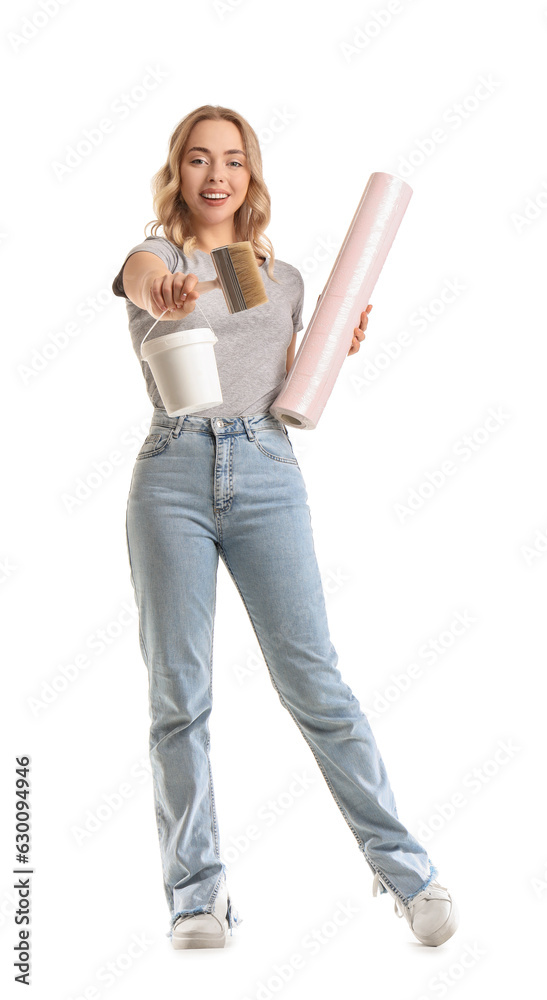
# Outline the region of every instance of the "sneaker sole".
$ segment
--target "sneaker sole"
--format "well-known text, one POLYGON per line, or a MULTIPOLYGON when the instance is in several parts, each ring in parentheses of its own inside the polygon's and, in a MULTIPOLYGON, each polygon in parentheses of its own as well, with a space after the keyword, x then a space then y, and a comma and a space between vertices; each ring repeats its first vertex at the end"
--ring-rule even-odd
POLYGON ((220 948, 225 947, 228 927, 225 921, 225 927, 218 935, 193 933, 185 935, 181 934, 177 935, 175 929, 171 939, 172 947, 176 950, 187 949, 220 948))

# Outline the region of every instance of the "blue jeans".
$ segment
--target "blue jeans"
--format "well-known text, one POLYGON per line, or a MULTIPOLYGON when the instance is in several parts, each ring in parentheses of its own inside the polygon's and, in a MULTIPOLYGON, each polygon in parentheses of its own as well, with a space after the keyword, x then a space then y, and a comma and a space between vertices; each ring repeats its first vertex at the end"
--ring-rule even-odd
MULTIPOLYGON (((179 915, 211 911, 221 886, 225 889, 226 869, 221 859, 210 759, 209 718, 212 706, 212 656, 218 559, 220 555, 239 591, 260 645, 274 689, 308 744, 337 805, 353 833, 366 862, 404 902, 420 892, 437 873, 426 852, 400 821, 386 771, 366 716, 337 669, 338 656, 330 638, 322 583, 315 552, 305 483, 284 424, 269 413, 224 419, 187 415, 171 418, 164 409, 155 407, 149 432, 135 461, 127 505, 126 525, 131 577, 138 609, 140 645, 148 672, 150 725, 149 748, 165 892, 173 924, 179 915)), ((235 915, 228 895, 228 921, 231 932, 235 915)))

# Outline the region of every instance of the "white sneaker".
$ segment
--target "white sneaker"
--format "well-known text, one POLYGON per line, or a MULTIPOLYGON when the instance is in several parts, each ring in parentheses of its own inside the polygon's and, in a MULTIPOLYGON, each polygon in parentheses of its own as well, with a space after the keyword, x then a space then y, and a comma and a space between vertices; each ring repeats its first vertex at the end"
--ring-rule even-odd
MULTIPOLYGON (((228 918, 228 896, 226 883, 223 883, 218 893, 211 913, 190 914, 179 917, 172 929, 172 945, 174 949, 225 947, 226 937, 230 926, 228 918)), ((231 918, 233 923, 241 923, 241 919, 231 910, 231 918)))
POLYGON ((373 895, 377 896, 380 882, 395 900, 395 911, 398 917, 405 916, 412 931, 421 943, 431 946, 437 946, 443 943, 453 935, 459 923, 459 915, 457 907, 447 889, 441 886, 438 881, 432 880, 429 885, 406 903, 384 882, 379 873, 375 873, 373 884, 373 895))

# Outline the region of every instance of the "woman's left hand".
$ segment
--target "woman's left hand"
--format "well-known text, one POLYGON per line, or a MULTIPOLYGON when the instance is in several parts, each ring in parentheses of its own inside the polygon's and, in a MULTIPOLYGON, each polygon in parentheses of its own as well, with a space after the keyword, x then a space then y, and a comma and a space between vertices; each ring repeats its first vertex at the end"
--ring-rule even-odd
POLYGON ((360 348, 360 342, 365 339, 365 335, 364 331, 366 330, 368 323, 369 313, 373 306, 370 303, 365 310, 361 313, 360 324, 354 330, 352 345, 348 352, 348 356, 356 353, 360 348))

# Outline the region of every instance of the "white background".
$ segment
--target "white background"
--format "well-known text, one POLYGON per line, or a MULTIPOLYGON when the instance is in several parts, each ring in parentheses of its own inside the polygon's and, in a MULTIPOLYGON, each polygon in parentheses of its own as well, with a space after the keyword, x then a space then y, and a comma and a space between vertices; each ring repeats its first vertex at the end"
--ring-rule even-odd
POLYGON ((545 604, 547 573, 545 242, 547 207, 545 128, 547 9, 545 2, 406 2, 266 3, 67 2, 55 9, 30 0, 4 7, 2 26, 3 157, 0 255, 3 278, 2 398, 4 434, 1 605, 5 620, 1 773, 0 978, 5 991, 23 992, 14 982, 14 768, 17 753, 32 759, 32 985, 36 996, 58 1000, 201 995, 232 1000, 347 995, 377 1000, 522 995, 541 975, 547 905, 545 825, 545 604), (460 928, 437 950, 419 945, 387 896, 371 897, 372 876, 301 735, 278 701, 242 602, 220 562, 214 656, 213 770, 222 844, 232 896, 243 922, 223 951, 175 952, 170 945, 149 771, 147 677, 139 646, 125 539, 125 510, 133 462, 150 422, 151 406, 130 340, 124 302, 111 294, 111 281, 153 217, 149 180, 165 160, 169 134, 180 119, 203 103, 221 104, 244 114, 259 136, 273 211, 269 234, 277 256, 301 269, 306 287, 302 337, 371 172, 394 172, 412 184, 413 196, 375 290, 367 336, 358 354, 346 359, 316 430, 288 429, 306 482, 331 631, 342 675, 368 712, 404 822, 424 843, 461 910, 460 928), (114 126, 76 165, 58 175, 72 148, 109 116, 114 126), (152 90, 138 89, 152 67, 161 78, 152 90), (301 796, 290 795, 295 774, 310 782, 301 796), (333 933, 340 903, 350 908, 348 920, 333 933), (462 635, 450 634, 457 613, 469 622, 462 635), (440 652, 426 661, 422 648, 433 641, 440 652), (399 514, 414 489, 417 509, 399 514), (266 818, 273 799, 279 814, 272 824, 266 818), (322 943, 312 950, 309 935, 319 931, 322 943))

